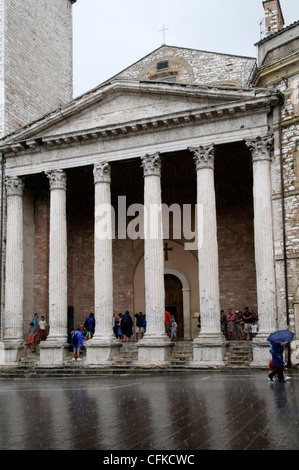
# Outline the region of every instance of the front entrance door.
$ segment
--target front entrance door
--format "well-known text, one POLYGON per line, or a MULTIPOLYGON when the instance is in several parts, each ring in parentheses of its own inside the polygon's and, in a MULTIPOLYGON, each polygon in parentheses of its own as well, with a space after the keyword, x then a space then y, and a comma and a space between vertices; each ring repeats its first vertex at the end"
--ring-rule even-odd
POLYGON ((176 276, 169 274, 165 274, 164 278, 165 292, 165 310, 175 317, 178 327, 177 334, 178 338, 184 338, 184 329, 183 306, 182 283, 176 276))

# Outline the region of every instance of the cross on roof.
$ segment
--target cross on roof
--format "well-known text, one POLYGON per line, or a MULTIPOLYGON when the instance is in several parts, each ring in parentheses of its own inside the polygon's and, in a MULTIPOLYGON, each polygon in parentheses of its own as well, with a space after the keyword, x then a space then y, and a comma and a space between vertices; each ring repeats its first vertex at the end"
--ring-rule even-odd
POLYGON ((159 32, 163 32, 163 44, 165 44, 165 33, 168 29, 169 31, 169 28, 166 28, 164 24, 163 27, 160 31, 159 29, 159 32))

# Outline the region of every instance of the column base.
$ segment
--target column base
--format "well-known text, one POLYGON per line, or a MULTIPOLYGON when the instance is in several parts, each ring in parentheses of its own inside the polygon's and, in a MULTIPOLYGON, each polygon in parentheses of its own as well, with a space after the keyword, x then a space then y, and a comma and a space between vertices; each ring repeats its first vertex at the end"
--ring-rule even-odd
POLYGON ((14 340, 4 340, 0 342, 0 365, 13 366, 17 365, 25 349, 25 341, 22 339, 16 339, 14 340))
POLYGON ((120 343, 113 339, 108 338, 106 339, 97 338, 93 337, 93 338, 85 343, 86 349, 86 354, 85 365, 95 366, 104 365, 111 365, 113 360, 119 353, 121 345, 120 343))
POLYGON ((206 368, 216 368, 225 366, 224 359, 224 354, 225 340, 222 334, 200 334, 193 342, 193 360, 190 364, 191 367, 206 368))
POLYGON ((270 352, 269 353, 271 346, 268 340, 267 339, 270 333, 264 335, 260 334, 256 337, 252 339, 253 360, 250 364, 251 367, 266 368, 268 368, 269 361, 271 357, 270 352))
POLYGON ((137 364, 138 366, 147 367, 165 367, 168 363, 168 359, 170 355, 173 345, 165 334, 165 337, 159 338, 152 337, 148 338, 144 337, 141 342, 137 344, 138 357, 137 364))
POLYGON ((48 337, 47 340, 40 343, 40 360, 38 364, 39 365, 47 367, 51 367, 64 365, 66 360, 69 347, 66 341, 59 341, 52 339, 48 337))
POLYGON ((292 366, 298 366, 299 364, 299 341, 297 340, 291 342, 291 362, 292 366))

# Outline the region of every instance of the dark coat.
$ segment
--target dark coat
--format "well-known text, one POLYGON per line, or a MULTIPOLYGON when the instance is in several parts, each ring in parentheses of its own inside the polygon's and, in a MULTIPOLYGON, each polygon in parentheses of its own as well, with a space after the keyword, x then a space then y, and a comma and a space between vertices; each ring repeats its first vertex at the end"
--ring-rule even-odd
POLYGON ((133 332, 133 321, 128 311, 126 311, 121 321, 121 326, 122 334, 129 338, 132 336, 133 332))

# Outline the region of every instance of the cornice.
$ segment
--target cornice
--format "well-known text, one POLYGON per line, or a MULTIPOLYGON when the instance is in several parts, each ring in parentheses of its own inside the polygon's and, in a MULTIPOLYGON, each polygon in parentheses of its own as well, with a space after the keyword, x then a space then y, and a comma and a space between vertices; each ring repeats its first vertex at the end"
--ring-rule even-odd
POLYGON ((44 136, 23 138, 22 140, 4 141, 0 147, 0 153, 7 155, 25 153, 33 153, 38 152, 42 148, 45 150, 62 148, 87 144, 92 142, 110 139, 123 138, 149 132, 163 131, 171 128, 194 125, 201 123, 230 119, 241 114, 247 115, 254 112, 269 112, 270 108, 279 103, 279 97, 277 93, 269 90, 267 95, 261 94, 248 99, 230 102, 178 112, 130 121, 107 126, 104 126, 67 133, 44 136))

